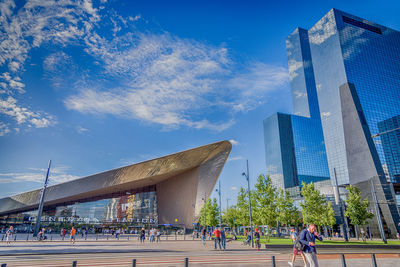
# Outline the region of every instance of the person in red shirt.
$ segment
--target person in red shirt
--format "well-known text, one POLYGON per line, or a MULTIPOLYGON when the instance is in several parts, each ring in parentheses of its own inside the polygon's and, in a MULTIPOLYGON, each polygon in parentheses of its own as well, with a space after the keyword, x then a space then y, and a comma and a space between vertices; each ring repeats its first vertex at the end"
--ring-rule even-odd
POLYGON ((214 242, 215 240, 214 245, 215 243, 215 249, 217 249, 217 242, 219 246, 220 251, 221 249, 221 231, 217 228, 216 227, 213 233, 215 237, 214 242))

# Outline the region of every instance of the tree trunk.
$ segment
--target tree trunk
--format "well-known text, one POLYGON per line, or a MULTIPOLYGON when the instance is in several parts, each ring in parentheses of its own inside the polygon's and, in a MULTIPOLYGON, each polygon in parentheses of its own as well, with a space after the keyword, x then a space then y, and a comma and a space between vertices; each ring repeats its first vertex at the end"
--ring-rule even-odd
POLYGON ((359 240, 358 227, 358 225, 355 225, 355 233, 357 240, 359 240))

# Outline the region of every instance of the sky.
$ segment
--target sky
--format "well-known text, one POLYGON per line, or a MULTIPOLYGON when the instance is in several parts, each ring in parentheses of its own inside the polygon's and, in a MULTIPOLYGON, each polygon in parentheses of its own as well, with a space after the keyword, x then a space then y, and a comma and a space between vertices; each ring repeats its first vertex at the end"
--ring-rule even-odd
POLYGON ((187 1, 118 1, 114 0, 50 1, 37 0, 25 1, 0 0, 0 198, 42 187, 48 162, 51 158, 50 184, 55 184, 223 140, 230 140, 234 147, 220 176, 223 208, 235 203, 239 187, 247 185, 242 173, 246 168, 246 159, 249 159, 250 179, 253 186, 258 175, 266 173, 262 120, 276 112, 292 113, 292 108, 285 42, 286 37, 298 27, 308 29, 333 7, 400 31, 400 1, 187 1))

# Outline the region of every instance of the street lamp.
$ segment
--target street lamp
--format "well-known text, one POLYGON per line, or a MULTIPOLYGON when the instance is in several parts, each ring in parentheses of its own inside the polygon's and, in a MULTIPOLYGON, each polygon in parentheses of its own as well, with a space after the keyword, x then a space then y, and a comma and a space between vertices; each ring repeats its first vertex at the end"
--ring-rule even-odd
POLYGON ((248 189, 249 207, 250 223, 251 231, 251 237, 252 247, 254 247, 253 232, 252 216, 251 199, 250 192, 250 188, 249 173, 248 160, 246 160, 247 166, 247 174, 243 172, 242 175, 246 177, 248 185, 248 189))
POLYGON ((219 183, 219 189, 214 190, 218 193, 219 197, 219 208, 220 206, 219 211, 220 214, 219 219, 219 226, 222 227, 222 217, 221 212, 222 208, 221 203, 221 191, 220 180, 219 183))
POLYGON ((201 199, 204 200, 204 226, 207 232, 206 219, 206 204, 207 198, 206 193, 205 191, 204 198, 201 199))

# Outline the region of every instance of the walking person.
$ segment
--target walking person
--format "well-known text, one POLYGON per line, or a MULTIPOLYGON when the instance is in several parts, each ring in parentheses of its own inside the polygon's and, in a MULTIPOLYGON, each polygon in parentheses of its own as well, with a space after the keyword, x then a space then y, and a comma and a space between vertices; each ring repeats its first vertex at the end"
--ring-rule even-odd
POLYGON ((317 232, 315 232, 315 228, 316 228, 315 224, 309 224, 308 229, 304 229, 300 234, 299 240, 304 246, 304 254, 309 265, 306 266, 313 267, 319 267, 316 248, 315 245, 315 238, 321 241, 324 239, 320 236, 319 236, 317 232))
POLYGON ((307 267, 307 261, 302 250, 301 249, 302 246, 298 244, 302 244, 299 241, 299 235, 296 231, 294 227, 293 226, 290 230, 291 234, 291 239, 292 239, 294 243, 293 250, 292 261, 287 263, 291 266, 294 266, 295 260, 297 255, 300 253, 304 263, 304 266, 307 267))
POLYGON ((206 247, 206 238, 207 232, 205 227, 203 227, 201 231, 201 238, 203 246, 206 247))
POLYGON ((215 247, 214 248, 216 251, 217 247, 217 243, 219 246, 220 251, 221 249, 221 231, 217 228, 216 227, 213 233, 215 237, 214 242, 215 247))
POLYGON ((75 244, 76 232, 76 230, 73 226, 70 232, 70 243, 75 244))
POLYGON ((145 242, 145 228, 143 227, 140 232, 140 242, 143 243, 145 242))
POLYGON ((65 228, 62 228, 61 233, 62 240, 64 240, 66 233, 66 232, 65 228))
POLYGON ((260 241, 260 233, 258 229, 256 227, 254 234, 255 242, 257 250, 259 251, 261 246, 260 241))
POLYGON ((225 250, 226 248, 226 233, 223 227, 220 232, 221 232, 221 244, 223 249, 225 250))
POLYGON ((153 243, 155 239, 155 230, 153 227, 150 231, 150 243, 153 243))
POLYGON ((8 230, 6 232, 6 243, 7 245, 11 245, 11 241, 14 233, 13 226, 10 226, 8 230))
POLYGON ((161 233, 160 229, 157 229, 156 236, 156 241, 157 243, 161 241, 160 236, 161 238, 161 233))

